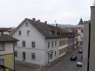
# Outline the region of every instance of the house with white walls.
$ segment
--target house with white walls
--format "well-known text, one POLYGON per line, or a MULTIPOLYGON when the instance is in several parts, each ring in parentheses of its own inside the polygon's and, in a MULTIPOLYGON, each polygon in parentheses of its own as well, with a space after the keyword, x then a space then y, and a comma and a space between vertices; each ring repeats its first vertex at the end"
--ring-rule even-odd
POLYGON ((56 59, 65 54, 66 54, 67 49, 66 51, 66 49, 68 45, 68 39, 67 41, 68 33, 64 34, 63 30, 61 29, 59 28, 61 27, 55 26, 56 27, 48 25, 47 22, 48 21, 42 22, 39 21, 41 20, 35 20, 35 18, 31 19, 25 18, 17 27, 11 35, 12 36, 20 40, 15 44, 15 54, 16 52, 15 60, 20 61, 24 63, 27 63, 25 62, 41 65, 45 65, 52 61, 56 60, 56 59), (58 45, 62 44, 61 45, 61 46, 58 45), (61 48, 61 53, 60 51, 61 48), (64 42, 63 40, 64 38, 64 42), (60 41, 61 39, 61 43, 60 41), (65 41, 65 45, 64 43, 65 41), (62 54, 59 54, 60 53, 62 54))
MULTIPOLYGON (((52 29, 51 31, 47 25, 47 22, 43 23, 39 21, 41 20, 36 21, 35 18, 31 19, 29 19, 25 18, 18 26, 11 35, 12 36, 20 40, 16 43, 15 49, 16 55, 15 60, 21 61, 25 63, 26 62, 27 62, 40 65, 46 65, 47 63, 52 61, 58 58, 58 50, 57 52, 59 44, 58 41, 59 36, 57 35, 52 33, 52 29)), ((54 32, 55 33, 55 29, 54 32)))

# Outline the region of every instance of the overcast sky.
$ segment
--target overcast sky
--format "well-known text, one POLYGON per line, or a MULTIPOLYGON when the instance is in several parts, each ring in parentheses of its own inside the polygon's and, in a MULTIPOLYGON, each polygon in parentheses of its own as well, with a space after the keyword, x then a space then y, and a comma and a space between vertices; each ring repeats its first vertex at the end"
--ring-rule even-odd
POLYGON ((89 20, 90 18, 90 6, 92 6, 94 2, 94 0, 0 0, 0 27, 16 27, 26 18, 31 18, 29 19, 36 18, 36 20, 40 19, 41 22, 47 21, 47 23, 51 23, 49 24, 55 23, 55 19, 56 21, 56 23, 61 24, 68 24, 77 25, 81 17, 82 17, 83 21, 89 20))

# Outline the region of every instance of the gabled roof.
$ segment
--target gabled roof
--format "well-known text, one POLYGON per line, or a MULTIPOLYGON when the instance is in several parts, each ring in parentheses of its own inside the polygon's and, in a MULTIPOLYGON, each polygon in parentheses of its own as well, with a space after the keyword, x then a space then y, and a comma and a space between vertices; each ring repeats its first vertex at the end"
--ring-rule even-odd
POLYGON ((50 28, 46 25, 48 24, 42 23, 44 22, 35 21, 31 19, 25 18, 18 26, 13 32, 11 35, 13 35, 18 29, 18 27, 19 29, 21 25, 26 21, 27 21, 33 26, 45 37, 54 37, 52 38, 56 37, 60 37, 57 35, 55 35, 50 32, 50 28))
POLYGON ((54 34, 57 30, 57 33, 71 33, 67 31, 68 30, 63 29, 60 27, 52 26, 42 22, 32 20, 32 19, 25 18, 18 26, 11 34, 12 35, 16 32, 25 21, 27 21, 33 26, 46 38, 59 38, 61 36, 54 34))
POLYGON ((0 35, 0 42, 4 42, 8 41, 6 42, 13 41, 17 41, 19 40, 9 35, 0 35))
POLYGON ((83 21, 82 18, 81 18, 78 24, 79 25, 83 25, 83 21))
POLYGON ((57 35, 51 34, 50 27, 46 26, 48 25, 42 22, 36 21, 30 20, 32 19, 27 19, 39 32, 45 37, 60 37, 57 35))

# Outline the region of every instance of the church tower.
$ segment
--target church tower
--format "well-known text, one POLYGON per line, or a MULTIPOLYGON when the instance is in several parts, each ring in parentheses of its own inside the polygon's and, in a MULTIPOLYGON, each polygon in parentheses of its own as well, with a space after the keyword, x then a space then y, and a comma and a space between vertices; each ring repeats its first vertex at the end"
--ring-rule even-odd
POLYGON ((79 27, 83 29, 84 28, 84 24, 82 18, 81 18, 78 24, 78 28, 79 27))

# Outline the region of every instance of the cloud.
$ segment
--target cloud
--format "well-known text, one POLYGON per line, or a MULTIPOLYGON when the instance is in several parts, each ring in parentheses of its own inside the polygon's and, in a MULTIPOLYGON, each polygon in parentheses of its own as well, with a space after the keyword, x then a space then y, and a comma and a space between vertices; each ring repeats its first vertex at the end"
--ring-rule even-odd
POLYGON ((58 20, 56 21, 60 24, 66 23, 77 24, 82 16, 83 20, 88 20, 90 17, 90 6, 93 5, 94 1, 92 0, 0 0, 0 19, 1 19, 0 23, 2 23, 1 26, 2 27, 15 27, 25 18, 30 18, 30 19, 34 17, 38 19, 39 19, 44 22, 45 21, 47 20, 49 24, 50 23, 54 23, 54 20, 58 20))

